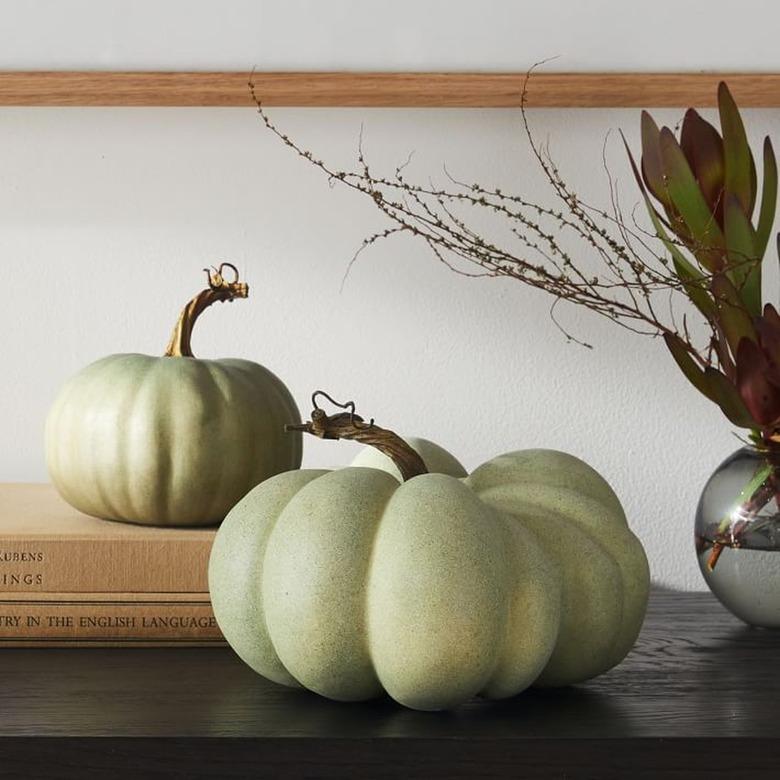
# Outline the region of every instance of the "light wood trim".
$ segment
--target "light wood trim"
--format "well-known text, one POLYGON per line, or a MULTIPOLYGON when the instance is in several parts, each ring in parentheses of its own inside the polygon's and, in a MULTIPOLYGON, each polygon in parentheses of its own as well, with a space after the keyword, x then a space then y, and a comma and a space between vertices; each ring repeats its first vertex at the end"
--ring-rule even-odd
MULTIPOLYGON (((525 75, 521 73, 386 73, 350 72, 263 72, 251 76, 265 106, 400 107, 517 107, 525 75)), ((0 71, 0 106, 251 106, 248 87, 249 73, 241 72, 0 71)), ((539 73, 533 75, 528 89, 530 107, 704 107, 714 105, 718 80, 726 79, 740 107, 780 107, 780 73, 752 74, 717 73, 697 74, 669 73, 539 73)))

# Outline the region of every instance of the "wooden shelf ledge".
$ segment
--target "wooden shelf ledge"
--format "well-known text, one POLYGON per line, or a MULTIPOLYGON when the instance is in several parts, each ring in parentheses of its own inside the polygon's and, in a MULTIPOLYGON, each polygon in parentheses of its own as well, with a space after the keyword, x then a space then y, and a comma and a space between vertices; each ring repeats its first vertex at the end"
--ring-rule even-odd
MULTIPOLYGON (((267 106, 314 107, 428 107, 446 108, 473 107, 504 108, 519 107, 525 73, 263 72, 252 75, 257 93, 267 106)), ((243 107, 252 105, 247 72, 127 72, 107 71, 0 71, 0 106, 149 106, 172 107, 243 107)), ((527 89, 529 107, 707 107, 715 104, 717 82, 726 79, 740 107, 780 107, 780 73, 534 73, 527 89)))

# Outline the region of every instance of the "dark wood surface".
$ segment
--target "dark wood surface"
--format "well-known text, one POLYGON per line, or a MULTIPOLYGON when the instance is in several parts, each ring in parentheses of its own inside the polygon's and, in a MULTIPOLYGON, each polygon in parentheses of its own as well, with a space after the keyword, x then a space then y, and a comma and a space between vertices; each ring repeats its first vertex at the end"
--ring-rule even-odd
POLYGON ((0 651, 0 776, 15 777, 227 777, 593 777, 716 777, 780 777, 780 633, 746 627, 725 611, 710 595, 655 591, 638 645, 620 666, 587 684, 562 690, 532 690, 502 703, 475 701, 451 713, 422 713, 406 710, 387 699, 367 704, 341 704, 271 684, 251 672, 227 649, 45 649, 0 651))

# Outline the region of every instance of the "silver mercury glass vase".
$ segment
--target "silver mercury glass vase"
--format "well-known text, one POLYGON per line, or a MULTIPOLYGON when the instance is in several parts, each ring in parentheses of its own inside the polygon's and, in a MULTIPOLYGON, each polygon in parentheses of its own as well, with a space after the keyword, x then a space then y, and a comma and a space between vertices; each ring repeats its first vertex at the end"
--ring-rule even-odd
POLYGON ((707 585, 720 602, 736 616, 750 625, 769 628, 780 628, 780 507, 777 502, 780 491, 780 451, 745 446, 735 452, 720 464, 705 485, 698 504, 695 523, 695 539, 698 562, 707 585))

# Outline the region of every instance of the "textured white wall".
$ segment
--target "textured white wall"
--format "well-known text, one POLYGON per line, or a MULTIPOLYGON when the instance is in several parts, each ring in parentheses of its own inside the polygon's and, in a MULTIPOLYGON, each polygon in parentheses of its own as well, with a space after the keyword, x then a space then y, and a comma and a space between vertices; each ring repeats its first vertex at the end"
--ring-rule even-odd
MULTIPOLYGON (((370 204, 327 183, 268 134, 250 109, 4 109, 0 111, 0 352, 1 364, 0 480, 43 480, 42 426, 48 406, 65 377, 107 352, 161 353, 181 304, 200 286, 203 266, 226 258, 238 264, 251 284, 251 300, 208 312, 193 339, 199 356, 243 356, 263 362, 285 379, 305 412, 314 387, 356 400, 363 412, 390 426, 438 440, 471 467, 506 449, 541 446, 565 449, 588 460, 612 482, 649 553, 656 582, 693 589, 702 587, 692 549, 692 518, 699 490, 711 469, 737 445, 728 423, 679 376, 661 343, 636 338, 582 311, 558 309, 569 329, 596 345, 592 351, 567 343, 548 318, 549 299, 510 281, 465 279, 450 272, 409 239, 379 246, 359 261, 339 291, 348 262, 361 238, 382 223, 370 204)), ((708 3, 709 35, 698 35, 697 3, 655 3, 653 13, 637 5, 617 13, 618 3, 243 3, 0 2, 0 67, 208 67, 523 68, 539 57, 562 53, 557 68, 776 68, 777 47, 754 43, 776 26, 754 22, 771 3, 745 3, 753 12, 719 16, 708 3), (722 47, 726 32, 738 38, 750 19, 751 45, 722 47), (671 7, 686 31, 667 26, 671 7), (570 8, 570 23, 561 23, 563 7, 570 8)), ((415 149, 412 174, 439 177, 444 161, 453 172, 545 200, 549 197, 532 163, 516 111, 352 110, 274 110, 278 123, 326 157, 344 165, 353 160, 361 122, 370 158, 391 168, 415 149)), ((606 202, 607 189, 599 161, 606 132, 622 127, 637 144, 637 111, 555 111, 532 113, 538 136, 548 137, 568 179, 593 200, 606 202)), ((339 465, 352 456, 349 444, 308 442, 307 465, 339 465)), ((755 143, 767 132, 780 140, 780 111, 751 111, 746 113, 755 143)), ((613 131, 608 154, 627 203, 637 198, 613 131)), ((655 116, 672 123, 682 112, 664 111, 655 116)))

